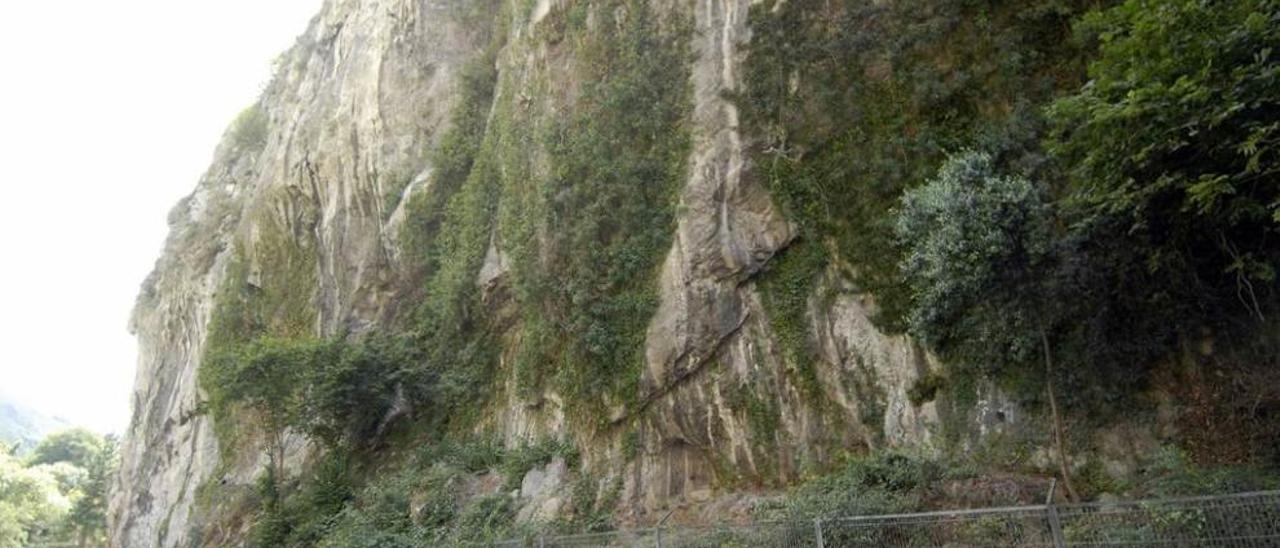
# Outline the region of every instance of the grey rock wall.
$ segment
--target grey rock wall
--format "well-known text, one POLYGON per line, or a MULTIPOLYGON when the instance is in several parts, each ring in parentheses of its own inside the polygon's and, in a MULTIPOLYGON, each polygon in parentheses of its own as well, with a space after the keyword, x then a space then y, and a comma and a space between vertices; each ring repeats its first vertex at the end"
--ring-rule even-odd
MULTIPOLYGON (((111 499, 110 526, 114 546, 174 546, 212 542, 192 536, 205 516, 194 515, 200 485, 246 488, 262 465, 263 456, 250 450, 223 460, 208 416, 199 413, 198 367, 215 298, 237 248, 248 258, 250 281, 280 267, 263 234, 283 234, 309 252, 315 287, 307 289, 318 335, 380 329, 397 313, 408 281, 398 244, 405 195, 431 191, 429 153, 448 127, 460 68, 489 42, 462 0, 329 0, 283 63, 260 101, 269 123, 264 147, 243 147, 229 134, 196 190, 171 212, 169 241, 138 301, 132 324, 140 346, 132 423, 124 439, 122 470, 111 499)), ((821 280, 837 296, 810 303, 810 336, 822 351, 817 365, 824 405, 802 390, 780 353, 755 277, 791 242, 795 234, 749 161, 753 137, 742 133, 738 112, 725 95, 741 87, 750 0, 655 2, 659 11, 693 20, 691 152, 672 244, 661 269, 659 307, 648 329, 640 405, 609 418, 620 427, 614 438, 571 431, 561 396, 550 392, 537 410, 510 390, 494 404, 490 420, 512 441, 548 435, 578 440, 589 469, 623 481, 622 503, 641 513, 681 501, 707 501, 743 485, 781 485, 830 460, 834 451, 886 445, 932 447, 937 414, 931 403, 917 408, 905 396, 913 381, 936 364, 908 339, 879 333, 868 319, 873 306, 855 291, 821 280), (745 393, 777 414, 776 429, 762 429, 742 403, 745 393), (621 435, 639 435, 639 455, 628 462, 619 449, 621 435)), ((502 75, 495 101, 526 101, 550 109, 571 98, 576 85, 555 52, 531 44, 528 35, 561 0, 542 0, 516 14, 497 65, 502 75), (563 98, 527 98, 535 81, 554 81, 563 98)), ((496 235, 477 281, 482 288, 499 284, 511 265, 496 235)), ((295 471, 305 463, 309 447, 297 437, 290 439, 288 464, 295 471)), ((541 516, 556 504, 535 496, 539 506, 524 513, 541 516)), ((244 531, 224 530, 222 538, 235 538, 244 531)))

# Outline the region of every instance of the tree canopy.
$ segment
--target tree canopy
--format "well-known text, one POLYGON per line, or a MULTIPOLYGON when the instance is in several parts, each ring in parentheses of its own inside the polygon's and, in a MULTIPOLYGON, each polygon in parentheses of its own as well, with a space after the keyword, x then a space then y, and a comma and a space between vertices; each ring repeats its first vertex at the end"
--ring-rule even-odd
POLYGON ((1090 82, 1078 93, 1055 102, 1047 112, 1056 131, 1049 148, 1070 172, 1070 196, 1082 222, 1108 225, 1106 237, 1126 242, 1110 262, 1129 262, 1153 276, 1154 290, 1143 292, 1157 307, 1185 303, 1203 312, 1241 304, 1250 314, 1261 318, 1274 291, 1280 251, 1280 59, 1280 2, 1269 0, 1210 2, 1199 0, 1129 0, 1113 8, 1092 13, 1081 23, 1082 34, 1100 41, 1098 58, 1089 65, 1090 82))
POLYGON ((76 542, 79 546, 104 546, 106 542, 106 518, 107 490, 117 466, 116 440, 112 436, 103 437, 83 429, 72 429, 47 436, 26 462, 5 451, 0 451, 0 548, 15 548, 36 543, 76 542))
POLYGON ((103 441, 102 437, 86 429, 80 428, 73 428, 51 434, 39 442, 29 457, 30 464, 35 465, 66 462, 85 469, 90 462, 102 449, 103 441))
POLYGON ((991 155, 980 152, 966 152, 950 157, 933 180, 905 194, 895 232, 907 253, 901 268, 914 298, 908 322, 912 333, 934 348, 970 365, 994 365, 1024 362, 1035 356, 1039 345, 1038 335, 1047 314, 1048 270, 1053 251, 1052 208, 1043 192, 1026 178, 997 175, 991 155))

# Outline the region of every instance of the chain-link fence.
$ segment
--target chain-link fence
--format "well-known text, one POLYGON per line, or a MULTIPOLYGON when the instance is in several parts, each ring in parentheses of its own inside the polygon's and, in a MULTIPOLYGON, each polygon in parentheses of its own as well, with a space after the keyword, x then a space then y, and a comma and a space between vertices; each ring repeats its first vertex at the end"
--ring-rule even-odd
POLYGON ((1054 548, 1101 546, 1142 547, 1280 547, 1280 491, 1229 495, 1125 502, 1106 502, 979 509, 797 521, 767 522, 750 525, 658 528, 576 535, 536 537, 500 542, 493 545, 530 548, 593 547, 690 548, 789 547, 845 548, 850 547, 888 547, 892 548, 945 547, 949 548, 1035 546, 1054 548))

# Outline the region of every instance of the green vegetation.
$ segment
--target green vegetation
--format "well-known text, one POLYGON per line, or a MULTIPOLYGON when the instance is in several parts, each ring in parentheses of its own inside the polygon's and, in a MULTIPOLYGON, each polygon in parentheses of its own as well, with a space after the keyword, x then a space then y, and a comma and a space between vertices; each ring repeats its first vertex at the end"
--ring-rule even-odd
MULTIPOLYGON (((979 377, 990 377, 1031 409, 1047 403, 1065 480, 1070 439, 1061 425, 1058 396, 1073 415, 1104 416, 1134 404, 1149 365, 1215 332, 1250 342, 1277 310, 1280 120, 1275 44, 1280 43, 1280 7, 1272 0, 1244 0, 1227 6, 1197 1, 919 0, 869 4, 852 0, 764 0, 749 11, 753 35, 739 94, 744 133, 757 138, 753 165, 800 234, 757 279, 791 382, 816 409, 831 411, 820 387, 808 307, 849 286, 870 295, 881 327, 914 335, 949 364, 948 372, 921 377, 909 391, 913 405, 934 401, 951 418, 975 400, 979 377)), ((225 455, 259 440, 272 454, 252 503, 256 545, 392 546, 489 539, 517 533, 509 491, 531 470, 561 456, 577 468, 574 449, 552 441, 511 449, 483 436, 486 404, 506 390, 505 377, 536 410, 548 389, 562 397, 572 425, 599 428, 636 407, 646 328, 657 306, 656 276, 671 239, 690 149, 689 20, 659 15, 643 0, 557 4, 527 37, 547 54, 516 61, 501 55, 511 14, 479 5, 466 16, 489 44, 462 69, 450 129, 430 156, 430 191, 412 194, 400 243, 410 266, 393 330, 375 337, 325 332, 317 324, 314 214, 305 204, 290 225, 258 211, 252 234, 237 242, 211 321, 199 379, 225 455), (304 434, 325 456, 301 478, 286 478, 281 468, 284 433, 304 434), (510 268, 493 286, 479 287, 476 280, 490 250, 503 253, 510 268), (401 455, 411 442, 423 449, 403 462, 381 463, 372 453, 401 455), (501 487, 482 492, 474 486, 485 474, 500 478, 501 487), (552 82, 561 70, 580 86, 552 82)), ((955 475, 927 459, 893 453, 853 459, 841 473, 799 489, 785 511, 824 515, 920 509, 932 483, 955 475)), ((747 385, 723 395, 759 435, 781 435, 778 403, 747 385)), ((574 486, 574 523, 603 527, 612 501, 597 479, 579 475, 574 486)), ((859 394, 860 422, 881 430, 885 404, 868 367, 840 380, 859 394)), ((257 105, 238 118, 231 133, 236 146, 253 151, 265 145, 267 118, 257 105)), ((1080 476, 1089 493, 1119 488, 1098 464, 1080 476)), ((621 451, 636 459, 640 440, 622 424, 621 451)), ((1228 485, 1197 471, 1169 475, 1228 485)), ((1266 401, 1250 413, 1274 413, 1280 402, 1266 401)), ((1263 350, 1259 368, 1274 365, 1276 353, 1263 350)), ((265 208, 291 197, 265 196, 265 208)))
POLYGON ((997 175, 990 155, 967 152, 953 157, 941 169, 936 179, 904 195, 896 232, 907 254, 902 264, 903 275, 915 298, 909 323, 912 334, 959 365, 983 368, 985 373, 998 374, 1004 366, 1024 364, 1036 357, 1040 349, 1040 332, 1055 321, 1046 314, 1057 296, 1042 281, 1051 260, 1053 213, 1041 188, 1024 179, 997 175))
MULTIPOLYGON (((903 330, 910 297, 897 274, 901 255, 893 237, 893 210, 902 192, 933 175, 948 152, 971 146, 1007 152, 1011 162, 1035 166, 1036 106, 1078 80, 1080 52, 1066 39, 1071 18, 1094 3, 1056 0, 1012 3, 959 0, 914 0, 871 5, 853 1, 805 0, 761 3, 751 8, 752 41, 745 69, 746 87, 738 99, 748 131, 764 140, 754 157, 775 198, 800 229, 801 244, 810 246, 803 271, 784 271, 786 278, 814 280, 821 269, 831 264, 876 297, 880 310, 878 322, 889 330, 903 330)), ((809 352, 801 340, 788 342, 791 354, 809 352)), ((775 298, 785 315, 794 296, 775 298)))
POLYGON ((518 526, 514 523, 515 505, 510 493, 529 470, 549 464, 555 457, 565 458, 571 473, 579 473, 575 448, 549 439, 505 451, 492 440, 481 438, 468 441, 443 441, 425 445, 403 463, 389 465, 357 464, 349 452, 331 449, 309 473, 296 481, 281 481, 269 467, 260 475, 251 539, 253 546, 415 546, 488 541, 516 536, 537 527, 579 528, 586 526, 600 527, 609 524, 608 507, 599 505, 591 478, 583 475, 575 484, 568 509, 575 517, 564 522, 518 526), (503 479, 496 483, 484 479, 490 477, 503 479))
POLYGON ((25 462, 10 453, 8 448, 0 449, 0 548, 17 548, 38 543, 75 543, 80 546, 106 546, 106 518, 107 490, 114 477, 117 464, 117 441, 109 436, 105 438, 81 429, 74 429, 53 434, 41 441, 36 450, 25 462))
POLYGON ((238 149, 254 152, 260 151, 267 143, 269 118, 260 103, 256 103, 241 112, 233 122, 230 131, 230 140, 238 149))
POLYGON ((970 152, 951 157, 931 182, 905 193, 896 232, 907 253, 901 268, 913 295, 915 305, 909 320, 912 333, 954 363, 951 369, 978 368, 986 377, 1007 378, 1010 370, 1030 363, 1038 353, 1043 360, 1048 398, 1064 486, 1073 500, 1076 496, 1070 476, 1054 382, 1053 357, 1049 335, 1064 319, 1057 304, 1070 298, 1054 280, 1053 212, 1042 189, 1023 178, 998 176, 989 155, 970 152))
MULTIPOLYGON (((1094 274, 1087 284, 1116 292, 1102 297, 1115 310, 1098 330, 1109 334, 1106 343, 1134 341, 1159 348, 1202 328, 1229 329, 1250 317, 1260 321, 1277 306, 1276 268, 1280 263, 1280 247, 1274 245, 1280 226, 1280 93, 1280 61, 1273 50, 1280 39, 1280 5, 1268 0, 1250 0, 1218 5, 1188 0, 1165 2, 1130 0, 1110 10, 1093 13, 1082 21, 1081 32, 1100 42, 1098 59, 1088 66, 1092 84, 1048 108, 1055 134, 1050 149, 1068 169, 1068 201, 1073 209, 1073 227, 1094 274)), ((1132 354, 1133 344, 1111 347, 1132 354)))
POLYGON ((439 238, 446 208, 450 200, 467 181, 484 138, 489 111, 492 105, 497 76, 495 65, 496 45, 492 45, 490 49, 465 65, 461 71, 457 105, 451 117, 451 127, 430 157, 433 169, 430 192, 416 194, 407 205, 406 225, 401 234, 400 247, 407 251, 417 270, 415 278, 422 279, 438 270, 441 260, 439 247, 433 245, 439 238))
MULTIPOLYGON (((1229 338, 1234 345, 1215 359, 1219 372, 1265 378, 1277 352, 1256 349, 1279 302, 1276 275, 1280 198, 1276 164, 1280 115, 1275 54, 1280 6, 1266 0, 1221 5, 1195 1, 1074 2, 909 1, 870 6, 855 1, 762 2, 751 9, 752 38, 740 103, 747 131, 764 139, 753 156, 775 198, 800 229, 800 240, 767 267, 760 285, 785 357, 800 372, 816 357, 807 329, 806 307, 824 275, 834 274, 874 297, 881 327, 914 333, 950 365, 945 382, 919 382, 910 395, 915 404, 941 397, 949 415, 960 415, 955 405, 971 399, 976 376, 989 376, 1028 407, 1049 407, 1061 446, 1073 443, 1058 422, 1056 391, 1069 412, 1099 421, 1140 405, 1149 366, 1209 337, 1229 338)), ((1263 397, 1263 418, 1280 403, 1263 397)))
MULTIPOLYGON (((227 409, 233 405, 252 411, 264 433, 277 438, 288 428, 303 433, 329 447, 345 444, 358 445, 372 435, 392 406, 401 377, 412 363, 412 354, 403 340, 374 336, 355 342, 339 340, 288 340, 264 338, 208 356, 204 365, 209 385, 209 404, 218 416, 227 416, 227 409)), ((271 442, 273 448, 278 448, 279 439, 271 442)))
POLYGON ((104 440, 101 436, 83 428, 72 428, 50 434, 39 442, 31 453, 27 456, 28 464, 32 466, 65 462, 86 469, 103 451, 104 440))
MULTIPOLYGON (((278 438, 291 419, 292 407, 272 405, 275 399, 295 390, 290 385, 296 373, 289 370, 290 364, 304 361, 304 357, 291 355, 296 340, 313 340, 315 318, 312 301, 316 280, 315 251, 310 236, 296 238, 294 229, 265 214, 258 214, 261 224, 252 251, 272 258, 271 268, 260 268, 257 276, 251 278, 252 267, 246 257, 249 252, 248 242, 241 240, 236 243, 236 256, 227 269, 225 280, 215 298, 198 381, 208 400, 202 403, 202 409, 211 413, 222 451, 226 455, 234 454, 242 437, 252 434, 252 430, 238 433, 237 409, 266 411, 270 416, 261 417, 265 422, 260 434, 278 438), (241 363, 241 358, 258 357, 257 364, 241 363)), ((268 199, 287 199, 276 195, 268 199)))
POLYGON ((1237 465, 1208 468, 1201 467, 1190 461, 1186 453, 1171 447, 1164 447, 1152 457, 1151 464, 1140 477, 1131 482, 1133 489, 1146 495, 1159 497, 1196 496, 1280 489, 1280 472, 1273 468, 1237 465))
POLYGON ((603 420, 599 402, 628 403, 637 396, 645 330, 657 304, 655 291, 658 266, 672 239, 677 191, 685 177, 690 140, 684 124, 690 110, 687 52, 690 26, 682 21, 660 25, 647 1, 616 0, 592 6, 600 21, 590 30, 579 6, 553 16, 562 24, 556 39, 573 44, 573 67, 583 85, 567 116, 537 122, 532 137, 547 147, 546 170, 530 180, 514 177, 505 182, 500 212, 501 242, 509 248, 514 269, 512 283, 524 328, 518 373, 530 390, 536 390, 540 379, 549 379, 577 410, 576 419, 603 420))
POLYGON ((794 381, 815 405, 822 405, 824 401, 820 389, 815 362, 817 358, 810 345, 808 306, 819 274, 826 263, 828 256, 820 242, 803 240, 784 251, 770 262, 767 271, 760 284, 764 303, 770 311, 769 320, 787 363, 791 366, 794 381))
POLYGON ((524 476, 532 469, 544 466, 557 457, 564 458, 569 465, 576 466, 578 457, 576 450, 572 445, 552 440, 547 440, 541 443, 521 446, 506 452, 500 467, 507 489, 515 489, 520 487, 520 483, 524 476))
POLYGON ((784 517, 806 521, 819 517, 841 517, 903 512, 923 509, 939 483, 946 480, 968 477, 974 473, 962 467, 954 467, 921 456, 900 452, 883 452, 872 455, 851 457, 834 473, 812 480, 793 489, 779 507, 766 509, 765 517, 784 517))
POLYGON ((908 398, 912 405, 917 407, 924 404, 935 400, 939 392, 947 387, 947 378, 940 374, 932 371, 917 379, 907 391, 908 398))

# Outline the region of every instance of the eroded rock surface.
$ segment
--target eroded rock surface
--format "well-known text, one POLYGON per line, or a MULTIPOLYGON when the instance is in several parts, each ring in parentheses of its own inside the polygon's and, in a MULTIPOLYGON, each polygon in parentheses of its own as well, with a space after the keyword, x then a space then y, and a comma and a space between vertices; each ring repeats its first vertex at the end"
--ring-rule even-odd
MULTIPOLYGON (((245 144, 231 131, 193 194, 172 211, 169 243, 139 298, 132 323, 141 348, 133 398, 135 415, 124 441, 122 471, 111 501, 111 534, 115 546, 173 546, 217 542, 194 537, 198 487, 246 490, 263 465, 261 453, 246 450, 224 459, 208 415, 202 413, 198 371, 215 299, 238 251, 245 257, 248 283, 257 285, 288 268, 310 281, 298 286, 318 336, 383 329, 407 302, 416 281, 400 247, 408 196, 433 192, 430 153, 449 127, 461 68, 491 43, 466 2, 438 0, 329 0, 289 54, 259 103, 266 120, 263 142, 245 144), (284 260, 277 252, 282 237, 303 254, 284 260)), ((657 282, 659 303, 648 329, 637 405, 609 416, 615 431, 580 433, 564 415, 564 396, 548 391, 535 402, 523 400, 511 379, 489 416, 508 442, 545 435, 577 441, 585 465, 600 477, 622 480, 621 504, 638 516, 682 501, 705 502, 732 495, 736 489, 785 485, 806 470, 828 464, 836 451, 891 445, 931 446, 938 413, 931 403, 915 407, 906 395, 914 381, 937 365, 907 338, 880 333, 869 320, 871 305, 855 291, 824 281, 836 297, 811 301, 807 319, 812 343, 819 349, 817 393, 801 385, 779 347, 756 279, 797 236, 749 160, 754 136, 743 134, 731 94, 741 88, 750 0, 698 0, 690 2, 654 2, 655 14, 692 21, 689 173, 680 191, 674 233, 657 282), (625 436, 635 436, 638 452, 630 459, 617 450, 625 436)), ((546 46, 532 37, 563 5, 563 0, 544 0, 527 9, 512 8, 497 63, 499 75, 494 102, 551 114, 570 107, 583 82, 574 81, 561 44, 546 46), (539 82, 555 82, 555 92, 535 97, 539 82)), ((554 464, 525 479, 523 517, 546 519, 557 512, 564 477, 554 464)), ((495 231, 475 283, 486 291, 498 291, 513 261, 495 231)), ((295 436, 289 438, 287 467, 295 472, 306 464, 310 446, 295 436)), ((239 538, 238 525, 228 525, 221 539, 239 538)), ((510 345, 522 335, 514 330, 502 340, 510 345)))

